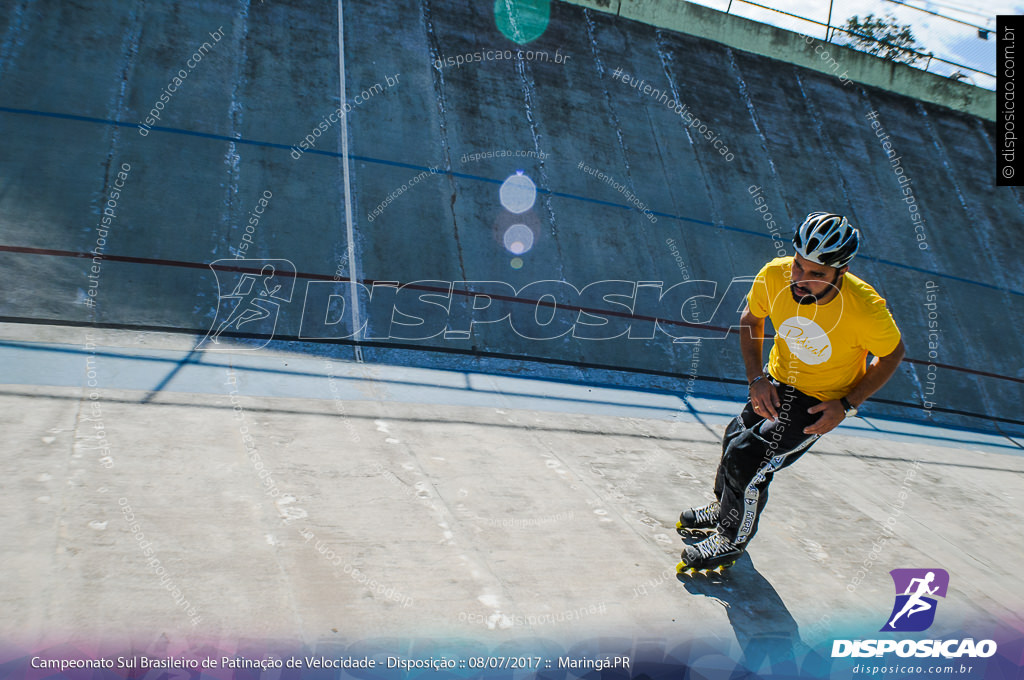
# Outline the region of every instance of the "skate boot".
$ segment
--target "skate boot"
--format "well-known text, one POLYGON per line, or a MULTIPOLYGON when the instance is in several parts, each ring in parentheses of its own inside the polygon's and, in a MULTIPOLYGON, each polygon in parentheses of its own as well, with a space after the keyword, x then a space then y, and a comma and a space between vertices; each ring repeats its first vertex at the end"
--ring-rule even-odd
POLYGON ((733 565, 743 553, 743 549, 737 548, 716 530, 705 539, 693 545, 686 546, 682 552, 681 560, 676 569, 678 575, 688 571, 716 570, 720 571, 733 565))
POLYGON ((714 528, 717 524, 720 514, 720 503, 716 500, 704 506, 685 510, 681 513, 676 526, 677 530, 681 534, 688 530, 697 529, 714 528))

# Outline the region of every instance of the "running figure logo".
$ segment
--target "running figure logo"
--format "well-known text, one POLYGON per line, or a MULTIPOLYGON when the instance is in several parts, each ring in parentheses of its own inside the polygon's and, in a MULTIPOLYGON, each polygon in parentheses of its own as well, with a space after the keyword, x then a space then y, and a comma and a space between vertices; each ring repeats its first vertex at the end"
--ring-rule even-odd
POLYGON ((880 631, 921 632, 931 626, 934 620, 937 601, 933 596, 946 597, 950 577, 944 569, 895 569, 890 572, 896 589, 895 603, 887 623, 880 631))
POLYGON ((296 272, 294 265, 289 260, 235 259, 222 259, 209 264, 217 279, 219 299, 215 318, 207 335, 197 348, 209 351, 218 350, 255 350, 266 346, 273 338, 280 311, 281 304, 290 302, 294 291, 296 272), (229 331, 266 336, 262 343, 241 346, 236 343, 225 346, 221 345, 221 335, 229 331))

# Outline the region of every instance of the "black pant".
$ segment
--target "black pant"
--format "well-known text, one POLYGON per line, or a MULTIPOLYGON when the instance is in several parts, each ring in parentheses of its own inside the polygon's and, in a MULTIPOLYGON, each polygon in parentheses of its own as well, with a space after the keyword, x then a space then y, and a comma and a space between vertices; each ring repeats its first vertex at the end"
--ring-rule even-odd
POLYGON ((820 418, 821 413, 807 414, 807 408, 822 402, 787 385, 781 384, 772 379, 780 397, 781 405, 777 410, 780 418, 774 423, 756 414, 749 400, 743 410, 727 427, 723 440, 723 455, 715 478, 715 494, 721 504, 721 513, 718 525, 719 532, 738 547, 744 548, 756 533, 759 516, 767 501, 769 485, 775 472, 794 463, 821 436, 804 434, 803 429, 820 418))

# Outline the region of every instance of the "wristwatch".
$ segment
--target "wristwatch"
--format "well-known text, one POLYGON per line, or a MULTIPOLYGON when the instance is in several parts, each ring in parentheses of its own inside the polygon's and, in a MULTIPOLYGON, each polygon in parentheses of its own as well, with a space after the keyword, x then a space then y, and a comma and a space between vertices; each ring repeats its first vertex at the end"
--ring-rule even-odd
POLYGON ((858 411, 857 407, 853 406, 848 400, 845 396, 840 398, 840 402, 843 408, 845 413, 845 417, 853 417, 857 415, 858 411))

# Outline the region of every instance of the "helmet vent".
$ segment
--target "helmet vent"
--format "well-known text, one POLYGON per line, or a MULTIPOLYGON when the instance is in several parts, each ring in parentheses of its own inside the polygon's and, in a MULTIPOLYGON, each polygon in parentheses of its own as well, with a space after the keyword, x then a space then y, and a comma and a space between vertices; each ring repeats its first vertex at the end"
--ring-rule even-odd
POLYGON ((796 252, 803 257, 816 263, 838 268, 846 266, 856 254, 859 248, 859 232, 840 215, 823 212, 814 212, 807 216, 794 235, 793 242, 796 252))

